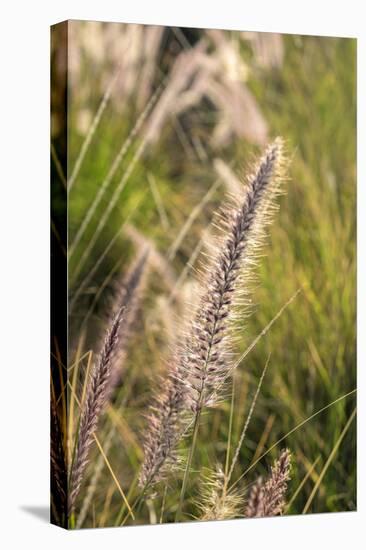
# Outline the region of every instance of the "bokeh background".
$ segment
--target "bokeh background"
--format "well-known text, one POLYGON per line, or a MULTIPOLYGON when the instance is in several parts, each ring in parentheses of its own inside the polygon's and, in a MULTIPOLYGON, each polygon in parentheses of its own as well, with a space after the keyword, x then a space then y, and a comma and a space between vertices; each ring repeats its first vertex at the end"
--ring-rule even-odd
MULTIPOLYGON (((98 431, 101 442, 113 425, 116 434, 108 449, 108 458, 127 494, 132 487, 142 459, 143 415, 165 365, 187 307, 195 299, 195 272, 212 236, 211 219, 228 192, 235 192, 245 167, 273 136, 284 136, 290 157, 289 180, 259 266, 252 294, 252 314, 243 324, 237 352, 244 351, 298 288, 301 292, 246 358, 235 374, 235 402, 232 440, 237 442, 268 353, 271 360, 235 473, 236 478, 269 447, 317 411, 356 389, 356 41, 352 39, 73 21, 68 24, 69 141, 68 145, 70 361, 80 361, 80 385, 87 366, 87 351, 97 352, 116 285, 146 243, 151 247, 149 271, 141 309, 131 338, 122 381, 98 431)), ((343 431, 356 405, 355 392, 330 406, 291 434, 255 466, 255 475, 264 474, 284 444, 292 450, 294 461, 287 513, 331 512, 356 509, 356 422, 343 431)), ((202 472, 225 460, 230 408, 230 398, 205 416, 194 466, 202 472)), ((108 470, 103 466, 93 499, 86 512, 83 527, 115 524, 122 501, 108 470)), ((201 475, 191 476, 189 495, 192 517, 199 494, 201 475)), ((170 521, 169 507, 173 508, 181 484, 172 480, 173 489, 166 495, 166 521, 170 521)), ((100 457, 95 448, 81 496, 81 504, 100 457)), ((152 502, 142 512, 144 523, 154 522, 159 515, 152 502)), ((253 482, 252 470, 243 485, 253 482)))

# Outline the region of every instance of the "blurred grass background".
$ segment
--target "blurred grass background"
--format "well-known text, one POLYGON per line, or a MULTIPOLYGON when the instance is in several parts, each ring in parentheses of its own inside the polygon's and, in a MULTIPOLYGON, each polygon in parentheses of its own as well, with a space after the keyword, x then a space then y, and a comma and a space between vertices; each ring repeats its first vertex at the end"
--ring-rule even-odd
MULTIPOLYGON (((261 373, 270 352, 270 363, 235 473, 236 480, 252 461, 306 418, 356 388, 356 41, 351 39, 155 27, 132 25, 71 22, 69 26, 69 182, 86 139, 90 141, 69 192, 69 214, 70 342, 77 359, 88 350, 96 351, 105 326, 114 282, 121 277, 146 241, 153 245, 155 260, 150 270, 143 303, 126 362, 124 379, 97 435, 101 441, 112 424, 117 434, 107 456, 122 486, 128 494, 141 462, 143 416, 159 376, 163 374, 180 320, 194 294, 194 269, 187 269, 187 276, 172 297, 172 289, 204 241, 200 241, 229 188, 234 184, 218 174, 217 163, 239 176, 268 139, 281 134, 286 140, 291 161, 289 182, 260 264, 253 292, 253 311, 243 327, 237 351, 243 351, 299 287, 302 291, 240 366, 235 375, 233 446, 237 442, 261 373), (116 170, 82 235, 77 235, 119 151, 154 93, 157 98, 116 170), (92 136, 90 130, 108 86, 111 90, 92 136), (185 224, 199 204, 199 211, 181 242, 175 246, 185 224), (103 217, 117 192, 115 203, 103 225, 103 217), (120 194, 116 191, 128 173, 120 194)), ((284 444, 293 452, 294 464, 288 499, 295 496, 287 513, 343 511, 356 509, 356 429, 354 421, 333 456, 339 438, 355 406, 355 393, 331 406, 290 435, 243 478, 244 488, 266 470, 284 444), (322 476, 322 471, 331 455, 332 460, 322 476)), ((225 461, 231 398, 204 415, 194 467, 201 472, 225 461)), ((104 469, 83 526, 115 524, 122 501, 109 472, 104 469)), ((173 479, 166 498, 164 521, 173 520, 181 480, 173 479)), ((186 519, 195 515, 202 475, 191 475, 186 519)), ((161 495, 142 509, 140 522, 154 522, 161 502, 161 495)), ((80 500, 81 504, 99 453, 95 448, 80 500)), ((86 358, 80 360, 80 373, 86 368, 86 358)))

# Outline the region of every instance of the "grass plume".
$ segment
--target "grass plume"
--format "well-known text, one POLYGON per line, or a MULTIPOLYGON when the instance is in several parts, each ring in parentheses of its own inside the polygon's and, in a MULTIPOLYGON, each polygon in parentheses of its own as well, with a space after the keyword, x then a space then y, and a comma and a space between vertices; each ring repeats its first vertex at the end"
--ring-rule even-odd
POLYGON ((214 473, 209 476, 202 485, 202 496, 199 505, 201 512, 200 519, 203 521, 230 519, 242 516, 242 507, 243 497, 240 491, 236 489, 229 491, 225 490, 226 482, 226 477, 223 470, 219 469, 214 473))
POLYGON ((271 474, 265 483, 260 477, 252 488, 250 492, 245 512, 245 516, 249 518, 256 517, 263 517, 281 515, 284 509, 286 502, 285 497, 287 489, 287 485, 290 478, 291 462, 291 454, 289 450, 285 448, 281 453, 279 458, 271 468, 271 474))
POLYGON ((120 292, 119 307, 113 318, 104 340, 98 361, 94 366, 87 387, 85 401, 82 407, 75 454, 70 473, 68 503, 69 515, 73 510, 76 498, 79 492, 84 472, 88 462, 89 451, 93 441, 93 436, 97 429, 100 416, 115 386, 119 381, 121 372, 120 365, 121 356, 124 354, 126 341, 130 325, 133 321, 138 299, 138 292, 147 256, 146 250, 138 260, 127 276, 120 292))
POLYGON ((278 137, 267 149, 257 165, 253 173, 248 179, 242 197, 235 197, 235 201, 240 207, 229 207, 221 215, 221 227, 223 235, 219 243, 217 252, 208 268, 202 284, 203 291, 197 313, 181 353, 182 368, 186 374, 184 383, 188 386, 192 409, 196 412, 207 406, 211 406, 217 402, 222 384, 226 379, 233 365, 232 354, 233 343, 230 324, 235 320, 236 306, 240 300, 248 291, 248 281, 257 250, 263 240, 265 226, 271 221, 271 210, 273 210, 273 199, 279 189, 279 179, 283 165, 283 142, 278 137))
POLYGON ((75 458, 72 465, 69 484, 69 513, 72 512, 86 466, 88 462, 89 449, 93 441, 93 436, 96 430, 101 413, 105 405, 110 386, 111 370, 113 357, 117 350, 118 340, 118 335, 124 316, 125 308, 121 308, 115 316, 111 326, 107 333, 99 360, 94 366, 88 385, 85 401, 81 415, 75 458))
POLYGON ((185 410, 186 406, 186 387, 182 383, 180 378, 178 369, 173 366, 169 369, 168 378, 164 383, 165 391, 160 395, 156 392, 154 405, 152 407, 147 419, 148 428, 145 435, 144 450, 144 459, 139 479, 140 486, 146 490, 149 486, 153 485, 164 478, 167 469, 174 463, 176 458, 175 449, 178 442, 182 435, 184 428, 184 424, 182 420, 182 414, 185 410))
POLYGON ((173 458, 175 447, 182 435, 181 419, 183 413, 194 412, 193 441, 190 450, 182 491, 183 496, 194 448, 201 410, 205 407, 214 405, 219 398, 222 388, 234 365, 232 358, 232 337, 228 328, 235 315, 235 306, 238 301, 236 294, 242 294, 247 288, 247 278, 255 253, 264 235, 263 230, 270 220, 273 207, 273 199, 279 189, 279 177, 282 173, 283 161, 283 142, 278 137, 267 149, 255 168, 253 174, 249 176, 241 198, 234 197, 237 205, 227 209, 221 216, 223 235, 218 245, 218 249, 202 282, 203 289, 196 314, 183 343, 176 352, 168 378, 168 387, 153 409, 148 421, 148 430, 145 445, 145 458, 140 479, 142 485, 154 483, 161 478, 160 471, 166 461, 173 458))

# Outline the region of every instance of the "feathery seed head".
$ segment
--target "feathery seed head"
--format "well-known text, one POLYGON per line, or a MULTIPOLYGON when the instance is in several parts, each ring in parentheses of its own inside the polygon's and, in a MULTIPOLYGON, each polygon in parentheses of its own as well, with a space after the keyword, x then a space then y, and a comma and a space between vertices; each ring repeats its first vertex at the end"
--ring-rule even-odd
POLYGON ((118 304, 118 309, 114 316, 108 329, 101 349, 98 362, 94 364, 87 388, 85 400, 81 414, 75 458, 70 471, 68 503, 69 513, 73 510, 77 496, 79 492, 84 472, 88 462, 89 450, 92 444, 101 414, 120 375, 120 368, 116 366, 117 360, 123 353, 126 340, 126 335, 136 310, 138 297, 136 294, 140 284, 148 252, 144 252, 135 265, 125 280, 118 304))
POLYGON ((233 519, 242 516, 241 510, 243 497, 239 490, 234 489, 228 490, 225 483, 225 475, 221 468, 217 468, 217 472, 212 472, 202 481, 201 499, 198 503, 201 512, 200 519, 203 521, 229 519, 233 519))
POLYGON ((248 277, 255 261, 256 253, 263 239, 265 226, 270 222, 273 209, 273 199, 278 193, 283 164, 283 142, 278 137, 267 149, 257 165, 252 175, 248 178, 241 197, 235 197, 235 203, 221 214, 222 235, 211 263, 207 267, 202 282, 202 290, 194 318, 188 325, 185 337, 181 339, 173 358, 166 389, 149 417, 147 432, 145 439, 145 456, 140 479, 141 486, 151 485, 160 479, 164 464, 173 459, 176 446, 184 432, 184 417, 189 411, 198 414, 202 408, 215 405, 221 396, 224 383, 234 367, 233 354, 233 337, 231 330, 237 306, 248 291, 248 277))
POLYGON ((76 497, 79 492, 84 471, 88 462, 89 449, 93 441, 93 436, 96 430, 100 415, 105 404, 109 393, 109 387, 111 371, 112 359, 117 347, 120 327, 123 319, 125 308, 121 308, 116 314, 111 326, 107 332, 98 362, 94 365, 87 388, 85 402, 82 410, 81 415, 75 459, 70 474, 68 504, 70 514, 75 504, 76 497))
POLYGON ((271 473, 265 484, 260 477, 252 488, 250 493, 245 512, 245 517, 259 517, 274 516, 282 514, 286 502, 285 498, 288 482, 290 478, 291 460, 291 454, 289 450, 285 449, 281 453, 279 458, 271 468, 271 473))
POLYGON ((248 291, 248 282, 258 249, 263 239, 265 226, 271 221, 271 210, 273 210, 273 199, 279 189, 279 177, 282 172, 283 160, 283 146, 281 138, 277 138, 267 149, 253 173, 248 179, 242 197, 237 197, 234 205, 221 214, 222 235, 215 254, 203 279, 201 299, 187 338, 181 352, 181 368, 185 375, 185 383, 189 389, 191 406, 194 411, 215 404, 220 394, 220 390, 233 366, 232 344, 233 338, 230 328, 235 317, 236 308, 248 291))
POLYGON ((170 369, 168 378, 163 395, 156 395, 154 406, 151 407, 147 420, 148 428, 145 438, 144 447, 144 461, 139 480, 140 486, 145 487, 149 485, 153 485, 163 479, 168 468, 174 465, 176 458, 175 447, 184 430, 182 414, 185 408, 186 392, 186 388, 181 382, 177 367, 175 366, 170 369))

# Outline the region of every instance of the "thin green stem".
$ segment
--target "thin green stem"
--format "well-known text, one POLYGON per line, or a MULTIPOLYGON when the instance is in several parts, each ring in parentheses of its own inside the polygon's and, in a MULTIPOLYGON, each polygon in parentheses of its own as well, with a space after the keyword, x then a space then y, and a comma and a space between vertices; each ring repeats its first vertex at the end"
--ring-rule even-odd
MULTIPOLYGON (((126 505, 124 501, 122 505, 116 520, 115 522, 115 526, 119 526, 121 523, 126 507, 126 505)), ((130 487, 130 489, 127 495, 127 500, 130 501, 130 498, 136 486, 138 478, 138 474, 136 474, 130 487)), ((131 506, 131 510, 133 510, 137 499, 135 499, 135 503, 131 506)), ((127 518, 129 514, 130 513, 127 513, 127 518)))
POLYGON ((75 529, 76 522, 75 519, 75 514, 73 513, 70 515, 69 522, 70 529, 75 529))
POLYGON ((230 468, 227 475, 225 475, 225 487, 226 489, 231 478, 243 444, 249 424, 253 414, 256 403, 269 363, 270 358, 270 354, 269 354, 256 390, 256 392, 253 398, 250 409, 241 434, 238 445, 237 445, 230 468))
MULTIPOLYGON (((141 492, 132 505, 131 508, 132 511, 136 509, 136 512, 139 512, 148 488, 148 482, 143 488, 141 492)), ((128 512, 119 526, 123 526, 126 522, 130 514, 128 512)))
POLYGON ((199 403, 197 412, 196 413, 194 423, 192 441, 186 465, 181 491, 179 504, 175 519, 176 523, 178 521, 181 515, 183 506, 184 498, 188 480, 190 470, 198 434, 200 416, 201 414, 201 403, 199 403))
POLYGON ((233 417, 234 408, 235 388, 235 374, 234 372, 232 379, 232 390, 231 403, 230 414, 229 423, 228 434, 227 449, 226 453, 225 472, 225 478, 226 480, 227 476, 229 469, 230 452, 231 444, 232 433, 233 417))
POLYGON ((316 494, 329 467, 335 456, 342 442, 356 415, 357 407, 355 407, 345 426, 342 431, 333 448, 319 476, 309 497, 301 514, 305 514, 307 513, 316 494))
POLYGON ((321 413, 340 401, 353 394, 357 392, 357 388, 345 394, 323 407, 301 422, 279 439, 254 461, 250 465, 231 486, 230 489, 231 490, 239 483, 241 479, 245 477, 250 470, 252 470, 255 465, 274 448, 280 443, 297 430, 311 420, 321 413))
POLYGON ((165 504, 167 492, 168 487, 166 482, 165 486, 162 501, 160 516, 159 523, 162 524, 163 522, 163 517, 165 508, 165 504))

